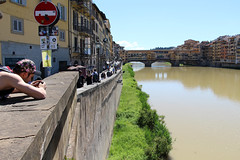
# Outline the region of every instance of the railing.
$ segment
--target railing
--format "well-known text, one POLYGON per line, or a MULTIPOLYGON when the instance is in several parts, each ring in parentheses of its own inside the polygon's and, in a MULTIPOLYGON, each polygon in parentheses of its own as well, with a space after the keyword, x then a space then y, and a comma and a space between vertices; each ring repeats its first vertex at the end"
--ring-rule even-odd
POLYGON ((85 26, 79 26, 75 24, 74 26, 73 24, 73 29, 79 32, 88 34, 92 34, 92 30, 88 28, 85 26))
POLYGON ((87 33, 88 34, 92 34, 92 31, 88 28, 84 26, 78 26, 77 30, 80 32, 87 33))
POLYGON ((84 8, 88 10, 90 13, 91 11, 91 4, 90 6, 91 1, 89 0, 69 0, 71 1, 74 8, 80 8, 78 9, 83 8, 84 8))

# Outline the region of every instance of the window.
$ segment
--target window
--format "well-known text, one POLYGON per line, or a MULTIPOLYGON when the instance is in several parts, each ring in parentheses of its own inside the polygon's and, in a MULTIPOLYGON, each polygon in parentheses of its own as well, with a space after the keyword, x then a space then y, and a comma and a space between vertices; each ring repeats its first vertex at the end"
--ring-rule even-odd
POLYGON ((81 39, 80 40, 80 51, 83 55, 84 52, 85 46, 85 40, 81 39))
POLYGON ((16 3, 21 5, 26 6, 26 0, 11 0, 11 2, 16 3))
POLYGON ((75 11, 73 11, 73 28, 74 30, 78 30, 78 13, 75 11))
POLYGON ((95 30, 95 21, 92 20, 91 22, 92 30, 95 30))
POLYGON ((84 19, 82 15, 81 18, 81 26, 84 26, 84 19))
POLYGON ((61 41, 65 41, 65 31, 61 30, 59 32, 59 40, 61 41))
POLYGON ((88 20, 84 19, 83 26, 87 27, 85 26, 87 26, 87 21, 88 20))
POLYGON ((98 34, 98 24, 96 22, 96 31, 98 34))
POLYGON ((25 58, 5 58, 5 66, 9 66, 10 68, 14 68, 15 64, 19 61, 25 58))
POLYGON ((86 20, 86 28, 89 28, 89 22, 90 21, 86 20))
POLYGON ((76 36, 74 39, 74 51, 77 52, 78 50, 78 40, 76 36))
POLYGON ((18 18, 14 17, 11 17, 11 32, 13 33, 20 34, 24 34, 24 30, 23 19, 18 18))
POLYGON ((59 19, 65 21, 67 20, 67 8, 59 3, 57 4, 60 14, 60 15, 59 19))

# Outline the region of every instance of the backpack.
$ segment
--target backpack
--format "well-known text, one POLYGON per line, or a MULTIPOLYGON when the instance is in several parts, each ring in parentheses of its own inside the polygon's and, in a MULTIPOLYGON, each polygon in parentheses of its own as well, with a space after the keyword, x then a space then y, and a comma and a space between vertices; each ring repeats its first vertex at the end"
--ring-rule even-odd
POLYGON ((98 75, 95 71, 93 74, 93 82, 98 82, 98 75))

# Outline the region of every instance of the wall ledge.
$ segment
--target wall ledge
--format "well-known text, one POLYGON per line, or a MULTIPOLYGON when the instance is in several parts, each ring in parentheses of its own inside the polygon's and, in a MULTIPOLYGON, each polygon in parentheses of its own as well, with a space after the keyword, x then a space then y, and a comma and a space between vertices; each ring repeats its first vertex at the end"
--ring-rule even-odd
POLYGON ((24 159, 28 160, 33 159, 40 159, 44 157, 44 154, 48 147, 53 135, 55 130, 58 126, 59 121, 67 105, 72 102, 76 93, 76 84, 78 77, 78 72, 60 72, 44 79, 47 85, 47 95, 46 99, 42 100, 36 100, 21 93, 15 94, 11 94, 10 98, 4 101, 0 101, 0 124, 1 122, 0 131, 0 155, 1 159, 12 159, 10 160, 24 159))

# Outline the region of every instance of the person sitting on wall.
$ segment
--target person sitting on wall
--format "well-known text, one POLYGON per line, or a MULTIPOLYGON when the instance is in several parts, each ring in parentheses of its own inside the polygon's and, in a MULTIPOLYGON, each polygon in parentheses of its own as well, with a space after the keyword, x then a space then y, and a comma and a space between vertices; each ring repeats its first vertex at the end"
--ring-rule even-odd
POLYGON ((36 67, 34 62, 28 59, 23 59, 15 64, 15 66, 12 71, 6 67, 0 67, 0 100, 6 99, 11 93, 16 93, 21 92, 26 94, 36 99, 42 99, 46 98, 46 83, 41 80, 39 80, 31 82, 33 80, 34 75, 39 75, 40 73, 41 72, 36 70, 36 67), (29 84, 30 81, 31 83, 29 84))

